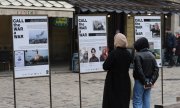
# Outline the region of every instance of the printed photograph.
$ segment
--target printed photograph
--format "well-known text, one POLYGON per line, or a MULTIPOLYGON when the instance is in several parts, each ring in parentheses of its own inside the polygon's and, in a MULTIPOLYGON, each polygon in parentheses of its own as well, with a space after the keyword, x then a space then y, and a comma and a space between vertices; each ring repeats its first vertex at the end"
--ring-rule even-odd
POLYGON ((99 58, 97 57, 99 57, 96 49, 95 48, 91 48, 90 51, 89 62, 99 62, 99 58))
POLYGON ((155 38, 160 37, 160 25, 158 23, 154 23, 156 24, 150 25, 150 30, 152 33, 152 37, 155 38))
POLYGON ((105 30, 105 21, 101 20, 103 21, 98 20, 94 20, 93 23, 93 29, 94 31, 98 31, 105 30))
POLYGON ((107 46, 101 46, 100 48, 99 46, 100 53, 101 51, 100 58, 100 62, 101 62, 105 61, 108 56, 108 51, 107 46))
POLYGON ((79 52, 80 56, 80 63, 88 63, 88 52, 87 48, 83 48, 81 49, 80 50, 80 54, 79 52))
POLYGON ((46 30, 33 30, 29 32, 29 44, 43 44, 47 43, 48 39, 48 34, 46 30))
POLYGON ((24 51, 15 51, 14 56, 15 54, 15 67, 23 67, 24 65, 24 51))
POLYGON ((25 66, 42 65, 47 65, 48 63, 48 50, 26 50, 25 53, 25 66))

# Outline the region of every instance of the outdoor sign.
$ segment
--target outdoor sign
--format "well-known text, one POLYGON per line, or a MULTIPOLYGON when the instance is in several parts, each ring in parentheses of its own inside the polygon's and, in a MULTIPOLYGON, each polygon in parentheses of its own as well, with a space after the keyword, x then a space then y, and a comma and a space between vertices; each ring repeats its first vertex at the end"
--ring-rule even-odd
POLYGON ((105 60, 107 56, 107 34, 106 19, 106 15, 102 16, 98 16, 78 16, 78 28, 79 46, 79 55, 80 73, 94 72, 103 71, 102 65, 105 60))
POLYGON ((67 27, 68 25, 68 18, 64 18, 66 17, 62 18, 54 18, 54 22, 52 23, 56 26, 61 27, 67 27))
POLYGON ((162 63, 161 50, 161 17, 159 16, 135 16, 134 18, 135 34, 135 40, 136 40, 142 37, 146 37, 148 39, 150 47, 150 50, 154 52, 156 56, 156 60, 158 64, 159 67, 162 67, 162 63))
POLYGON ((48 17, 46 16, 12 16, 13 42, 14 56, 14 72, 15 78, 29 77, 44 76, 48 76, 49 74, 49 59, 48 40, 48 17))

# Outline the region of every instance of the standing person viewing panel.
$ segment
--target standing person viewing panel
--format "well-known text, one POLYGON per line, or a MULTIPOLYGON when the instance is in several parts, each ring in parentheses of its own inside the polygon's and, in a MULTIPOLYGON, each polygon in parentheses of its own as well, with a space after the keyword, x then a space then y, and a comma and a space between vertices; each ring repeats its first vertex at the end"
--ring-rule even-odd
POLYGON ((129 108, 130 98, 130 87, 131 87, 130 83, 129 70, 130 64, 132 61, 132 57, 130 53, 126 48, 128 45, 126 37, 122 34, 121 33, 117 33, 114 38, 114 50, 112 50, 105 61, 103 65, 103 69, 108 71, 106 77, 105 82, 103 99, 103 103, 102 107, 105 108, 129 108))
POLYGON ((176 53, 177 59, 176 66, 180 66, 180 35, 177 35, 176 42, 177 46, 176 44, 176 50, 175 55, 176 53))
POLYGON ((133 76, 135 81, 134 85, 133 94, 133 108, 150 108, 150 95, 151 89, 156 81, 159 75, 159 69, 157 63, 155 59, 155 57, 152 52, 149 51, 149 43, 147 39, 143 37, 141 38, 140 38, 134 43, 134 47, 136 51, 134 59, 134 63, 133 76))
POLYGON ((174 34, 168 29, 166 31, 166 35, 165 46, 166 48, 165 57, 168 63, 168 68, 171 68, 175 63, 173 59, 173 54, 175 53, 176 49, 176 38, 174 34))

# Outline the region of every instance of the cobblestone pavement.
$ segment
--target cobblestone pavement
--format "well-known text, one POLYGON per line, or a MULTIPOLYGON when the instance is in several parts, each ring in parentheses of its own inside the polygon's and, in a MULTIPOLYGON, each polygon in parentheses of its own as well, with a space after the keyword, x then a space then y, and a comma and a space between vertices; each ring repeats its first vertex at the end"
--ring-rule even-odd
MULTIPOLYGON (((80 108, 79 95, 79 74, 71 72, 66 69, 62 71, 62 69, 58 68, 53 68, 51 72, 52 72, 51 78, 52 102, 52 108, 80 108)), ((33 78, 17 79, 15 80, 16 90, 16 108, 50 108, 50 101, 49 77, 39 77, 37 78, 33 78)), ((104 83, 105 75, 106 77, 106 72, 100 72, 102 73, 97 73, 81 74, 81 84, 82 90, 81 88, 82 102, 82 108, 101 108, 104 83)), ((180 67, 167 68, 165 66, 163 69, 164 85, 163 83, 164 93, 164 104, 168 103, 172 103, 176 102, 176 97, 180 95, 180 67)), ((0 108, 14 108, 14 99, 13 80, 12 73, 4 72, 0 72, 0 108)), ((154 104, 161 104, 161 74, 157 82, 152 90, 151 100, 151 107, 154 108, 154 104)), ((130 69, 130 74, 132 78, 132 69, 130 69)), ((131 108, 132 108, 132 101, 131 103, 131 108)), ((160 72, 161 73, 161 69, 160 72)))

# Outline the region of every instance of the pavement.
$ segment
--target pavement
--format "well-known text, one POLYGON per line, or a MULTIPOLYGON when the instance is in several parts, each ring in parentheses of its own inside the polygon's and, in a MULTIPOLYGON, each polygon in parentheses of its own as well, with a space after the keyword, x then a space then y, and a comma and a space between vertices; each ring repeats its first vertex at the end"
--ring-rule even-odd
MULTIPOLYGON (((16 108, 50 108, 51 104, 53 108, 80 108, 79 87, 79 74, 71 72, 68 67, 63 66, 56 66, 51 68, 51 79, 50 81, 48 77, 25 78, 23 79, 15 79, 15 93, 13 86, 13 78, 12 71, 6 71, 0 72, 0 108, 14 108, 14 92, 16 96, 16 108), (50 89, 51 91, 51 98, 50 100, 50 89), (50 82, 51 80, 51 89, 50 88, 50 82)), ((152 90, 151 99, 151 108, 154 108, 154 105, 161 105, 162 103, 161 77, 161 73, 163 72, 163 104, 176 103, 176 97, 180 96, 180 67, 176 67, 168 68, 165 66, 160 69, 160 75, 157 82, 152 90)), ((102 102, 104 83, 106 72, 100 72, 96 73, 80 74, 81 82, 81 108, 102 108, 102 102)), ((130 75, 132 79, 132 69, 130 69, 130 75)), ((130 108, 132 108, 132 102, 131 100, 130 108)))

